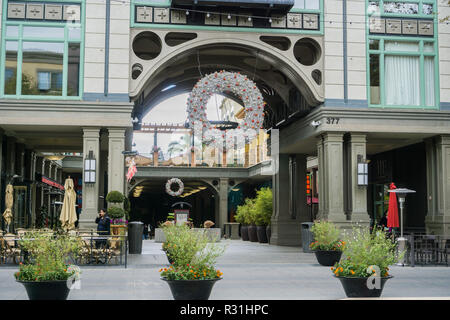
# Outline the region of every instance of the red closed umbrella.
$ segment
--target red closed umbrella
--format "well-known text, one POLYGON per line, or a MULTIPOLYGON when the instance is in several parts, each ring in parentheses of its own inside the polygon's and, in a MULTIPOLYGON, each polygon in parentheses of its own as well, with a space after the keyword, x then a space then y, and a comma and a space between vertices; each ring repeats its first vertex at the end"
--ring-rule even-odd
MULTIPOLYGON (((394 192, 390 192, 387 219, 387 226, 390 228, 395 228, 399 227, 399 223, 398 210, 396 193, 394 192)), ((396 189, 396 187, 393 182, 390 185, 390 190, 396 189)))

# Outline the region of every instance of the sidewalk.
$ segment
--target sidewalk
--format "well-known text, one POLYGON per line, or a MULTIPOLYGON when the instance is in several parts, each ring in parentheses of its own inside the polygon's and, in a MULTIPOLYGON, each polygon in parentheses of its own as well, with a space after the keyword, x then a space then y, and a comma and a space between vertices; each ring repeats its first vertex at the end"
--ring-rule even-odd
MULTIPOLYGON (((339 281, 333 277, 329 267, 319 266, 313 253, 304 253, 300 247, 283 247, 237 240, 221 240, 228 246, 224 255, 218 260, 218 268, 224 273, 223 280, 216 283, 211 295, 210 300, 270 300, 347 299, 339 281)), ((152 240, 144 240, 142 255, 129 255, 128 268, 114 266, 108 267, 102 266, 82 267, 81 289, 71 291, 68 299, 118 299, 122 300, 131 299, 172 300, 172 296, 168 285, 159 278, 159 268, 167 266, 168 262, 161 248, 161 243, 156 243, 152 240)), ((436 299, 450 299, 450 267, 403 267, 393 266, 390 273, 395 277, 387 282, 381 299, 409 299, 413 298, 436 299)), ((13 274, 18 268, 0 267, 0 300, 27 299, 25 288, 14 280, 13 274)))

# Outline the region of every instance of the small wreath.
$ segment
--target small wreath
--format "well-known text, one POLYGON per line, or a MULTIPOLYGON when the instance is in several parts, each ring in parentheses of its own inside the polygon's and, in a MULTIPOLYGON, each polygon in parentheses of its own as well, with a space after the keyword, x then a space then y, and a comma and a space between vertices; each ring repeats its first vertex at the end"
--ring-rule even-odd
POLYGON ((174 196, 174 197, 179 196, 183 193, 184 189, 184 185, 182 181, 180 179, 176 178, 172 178, 168 180, 165 186, 166 190, 166 191, 169 195, 174 196), (173 191, 172 188, 173 183, 178 185, 178 189, 177 191, 173 191))

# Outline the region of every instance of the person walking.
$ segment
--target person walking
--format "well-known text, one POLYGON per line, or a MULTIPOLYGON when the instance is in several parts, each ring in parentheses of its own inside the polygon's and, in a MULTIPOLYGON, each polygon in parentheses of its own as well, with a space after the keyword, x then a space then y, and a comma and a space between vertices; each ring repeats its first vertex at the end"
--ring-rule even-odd
POLYGON ((147 240, 148 238, 149 233, 148 230, 148 224, 144 224, 143 237, 144 240, 147 240))

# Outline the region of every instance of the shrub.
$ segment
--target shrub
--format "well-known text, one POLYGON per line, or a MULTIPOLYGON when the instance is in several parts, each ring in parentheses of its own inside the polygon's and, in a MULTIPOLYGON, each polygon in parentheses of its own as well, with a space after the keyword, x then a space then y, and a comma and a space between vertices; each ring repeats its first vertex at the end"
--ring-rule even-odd
POLYGON ((254 219, 256 225, 261 226, 266 226, 270 224, 273 211, 273 206, 272 199, 273 197, 271 188, 265 187, 257 191, 257 195, 254 201, 253 210, 254 219))
POLYGON ((396 243, 391 240, 386 233, 376 226, 371 234, 369 227, 360 228, 354 227, 352 231, 352 236, 346 239, 347 244, 343 252, 344 258, 331 269, 336 276, 357 277, 368 277, 373 274, 377 276, 376 271, 379 270, 381 277, 388 276, 389 266, 397 262, 399 258, 396 254, 396 243))
POLYGON ((77 272, 71 269, 68 264, 72 254, 72 258, 77 256, 81 249, 78 240, 74 237, 64 234, 60 234, 56 236, 47 233, 37 232, 31 232, 26 234, 20 242, 21 247, 28 251, 30 255, 30 263, 26 264, 20 264, 19 271, 14 274, 15 278, 20 281, 39 281, 66 280, 77 272))
POLYGON ((107 194, 106 199, 106 201, 109 203, 123 203, 125 199, 125 197, 121 192, 117 191, 111 191, 107 194))
POLYGON ((166 241, 163 245, 163 249, 173 262, 170 268, 160 269, 161 275, 169 280, 192 279, 210 279, 219 278, 222 274, 220 271, 215 269, 215 264, 218 257, 222 255, 225 249, 224 247, 214 243, 210 243, 206 233, 202 231, 195 231, 184 225, 177 226, 172 224, 162 226, 164 233, 166 237, 166 241))
POLYGON ((107 209, 107 212, 110 217, 110 218, 115 219, 119 219, 123 217, 124 217, 125 213, 124 209, 123 209, 119 207, 111 207, 107 209))
POLYGON ((340 251, 344 248, 345 242, 340 240, 340 232, 336 226, 332 222, 326 221, 315 221, 311 229, 315 240, 310 246, 312 250, 340 250, 340 251))

